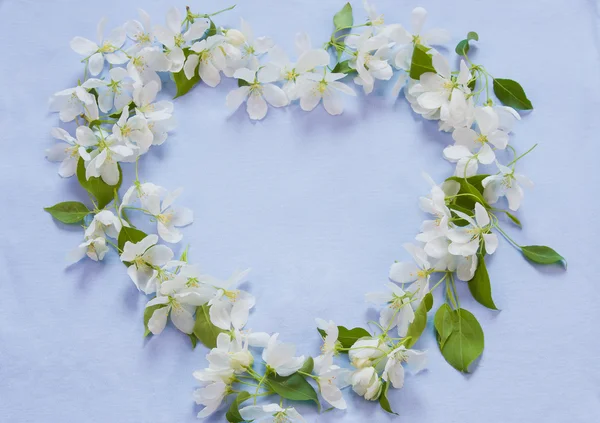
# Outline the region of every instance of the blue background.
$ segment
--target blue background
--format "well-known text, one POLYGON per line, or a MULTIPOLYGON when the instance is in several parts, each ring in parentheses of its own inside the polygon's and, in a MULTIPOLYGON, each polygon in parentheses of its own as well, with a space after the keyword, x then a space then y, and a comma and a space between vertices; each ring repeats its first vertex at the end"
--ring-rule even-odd
MULTIPOLYGON (((441 151, 452 138, 412 113, 406 100, 391 98, 391 83, 379 83, 370 97, 348 98, 343 116, 331 117, 321 108, 306 114, 295 104, 283 110, 270 109, 264 122, 252 123, 242 108, 231 115, 225 107, 225 96, 236 84, 229 79, 214 90, 202 85, 174 103, 179 126, 163 147, 155 148, 141 162, 141 179, 171 188, 186 187, 179 203, 195 210, 195 223, 184 230, 184 243, 191 243, 190 258, 208 272, 226 278, 235 268, 253 267, 248 288, 258 299, 248 327, 281 334, 282 340, 297 342, 300 353, 317 355, 320 342, 313 319, 320 316, 353 327, 377 316, 364 301, 365 292, 382 289, 392 260, 408 258, 400 245, 413 239, 424 216, 417 207, 417 197, 429 191, 419 172, 427 171, 439 182, 452 173, 452 165, 442 160, 441 151)), ((485 331, 485 351, 474 374, 464 376, 450 367, 440 355, 430 326, 417 346, 431 351, 428 371, 407 379, 404 390, 390 392, 390 399, 400 418, 387 415, 377 406, 350 393, 347 412, 305 413, 308 422, 404 421, 418 423, 499 423, 532 421, 584 423, 596 421, 600 412, 598 237, 598 152, 600 82, 597 2, 591 1, 424 1, 420 2, 379 1, 376 5, 389 22, 409 24, 411 8, 421 4, 431 12, 427 27, 445 27, 454 34, 450 50, 470 30, 478 31, 481 40, 471 56, 494 75, 519 80, 536 108, 517 126, 511 142, 521 153, 537 142, 537 150, 521 162, 520 169, 536 182, 519 213, 524 230, 504 225, 519 243, 551 245, 569 259, 569 269, 532 267, 505 240, 488 263, 494 298, 502 312, 489 311, 472 300, 464 283, 458 286, 462 306, 475 313, 485 331)), ((56 165, 45 160, 43 151, 54 143, 49 134, 59 117, 47 113, 47 99, 52 93, 74 85, 83 69, 68 43, 75 34, 95 39, 96 23, 102 15, 109 18, 108 28, 137 17, 136 8, 142 6, 161 24, 170 5, 186 6, 183 1, 0 1, 0 63, 1 221, 0 268, 0 420, 4 422, 194 422, 198 407, 192 402, 193 370, 204 367, 204 346, 192 351, 188 339, 171 326, 159 337, 143 339, 142 315, 146 298, 137 292, 113 252, 101 263, 86 261, 65 270, 64 255, 82 240, 81 230, 57 223, 41 208, 62 201, 87 199, 75 179, 60 180, 56 165)), ((332 17, 343 1, 245 0, 233 11, 218 17, 217 24, 237 26, 241 15, 253 25, 256 35, 270 35, 291 54, 295 33, 306 30, 317 45, 329 38, 332 17)), ((211 12, 230 5, 221 1, 188 2, 194 11, 211 12)), ((357 22, 365 18, 360 2, 354 1, 357 22)), ((221 412, 210 421, 224 419, 221 412)), ((435 308, 442 303, 438 292, 435 308)))

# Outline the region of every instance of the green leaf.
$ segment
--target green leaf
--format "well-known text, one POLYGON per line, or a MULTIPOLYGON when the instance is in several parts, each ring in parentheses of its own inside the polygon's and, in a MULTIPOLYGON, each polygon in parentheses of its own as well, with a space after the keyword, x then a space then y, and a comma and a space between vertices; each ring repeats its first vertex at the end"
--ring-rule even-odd
POLYGON ((148 307, 146 307, 144 311, 144 325, 145 329, 144 336, 145 337, 152 333, 150 331, 148 328, 148 323, 154 312, 157 310, 167 306, 167 304, 158 304, 148 307))
POLYGON ((320 405, 317 394, 313 387, 307 382, 303 376, 298 373, 293 373, 291 376, 284 377, 274 374, 269 374, 266 379, 266 382, 275 393, 286 399, 304 401, 314 401, 320 409, 320 405))
POLYGON ((432 57, 427 53, 428 49, 420 44, 417 44, 414 49, 411 62, 410 74, 410 78, 417 80, 419 80, 423 73, 432 72, 436 72, 433 66, 432 61, 432 57))
POLYGON ((352 329, 348 329, 343 326, 338 326, 339 333, 338 340, 341 344, 343 348, 349 348, 359 339, 366 337, 370 337, 371 335, 367 330, 362 328, 358 327, 352 329))
POLYGON ((217 33, 217 29, 215 23, 209 17, 210 22, 210 26, 208 31, 206 35, 206 37, 210 37, 216 35, 217 33))
POLYGON ((317 329, 322 338, 324 339, 326 336, 327 335, 325 330, 318 328, 317 329))
POLYGON ((395 413, 392 409, 390 405, 389 401, 387 397, 387 393, 389 388, 389 382, 384 381, 382 385, 382 389, 379 398, 379 402, 381 407, 387 412, 393 414, 398 415, 398 413, 395 413))
POLYGON ((465 56, 468 54, 470 47, 468 39, 464 39, 459 42, 455 48, 455 51, 458 55, 465 56))
POLYGON ((343 28, 349 27, 353 25, 353 12, 351 4, 348 2, 343 6, 341 10, 336 13, 333 18, 333 21, 335 28, 334 34, 343 28))
POLYGON ((415 314, 413 322, 409 325, 406 337, 412 337, 406 344, 406 348, 411 348, 418 340, 425 328, 427 323, 427 314, 431 309, 433 305, 433 298, 431 293, 427 293, 417 308, 415 314))
MULTIPOLYGON (((194 75, 191 79, 187 78, 183 69, 178 72, 172 73, 174 82, 175 82, 177 91, 174 98, 177 98, 186 94, 200 81, 200 77, 196 68, 194 75)), ((196 54, 188 48, 184 48, 183 51, 186 59, 191 54, 196 54)))
POLYGON ((454 329, 454 318, 453 311, 449 305, 445 303, 438 309, 435 315, 434 320, 434 326, 438 335, 438 342, 440 346, 440 349, 442 349, 445 343, 448 338, 452 333, 454 329))
POLYGON ((518 110, 531 110, 533 107, 520 84, 515 81, 508 79, 495 78, 493 81, 493 87, 496 97, 505 105, 518 110))
POLYGON ((484 335, 480 325, 471 312, 461 308, 451 312, 453 321, 452 331, 444 343, 440 343, 440 347, 442 354, 448 363, 461 372, 468 372, 469 365, 478 357, 482 354, 484 347, 484 335))
POLYGON ((505 213, 513 223, 517 225, 518 227, 522 227, 522 225, 520 221, 516 216, 511 213, 507 211, 505 211, 505 213))
POLYGON ((550 247, 544 246, 532 245, 534 246, 522 246, 521 250, 524 256, 531 261, 540 264, 551 264, 563 262, 566 267, 566 259, 550 247))
POLYGON ((468 195, 462 195, 455 198, 455 204, 470 211, 468 215, 472 215, 476 203, 480 202, 486 209, 490 208, 483 195, 483 188, 481 184, 482 179, 490 175, 478 175, 466 179, 455 176, 446 179, 458 182, 460 186, 459 194, 470 194, 468 195))
POLYGON ((84 217, 88 215, 90 211, 83 203, 74 201, 65 202, 59 203, 53 206, 44 208, 44 210, 51 214, 56 219, 63 223, 70 224, 78 223, 82 221, 84 217))
POLYGON ((468 283, 469 289, 475 300, 484 306, 491 309, 498 310, 492 298, 490 281, 485 262, 483 254, 478 254, 478 266, 472 279, 468 283))
POLYGON ((226 418, 228 422, 233 423, 238 423, 245 422, 241 415, 239 411, 239 405, 248 399, 251 395, 246 391, 241 391, 236 397, 230 406, 230 407, 226 414, 226 418))
POLYGON ((96 200, 98 209, 102 209, 114 199, 114 189, 118 190, 122 182, 122 173, 120 165, 118 165, 119 173, 119 179, 116 185, 109 185, 103 181, 100 177, 91 177, 86 180, 86 172, 84 160, 80 158, 77 165, 77 178, 81 186, 89 192, 96 200))
POLYGON ((119 233, 118 240, 118 246, 121 251, 123 251, 125 243, 128 241, 132 243, 136 243, 140 241, 148 235, 142 231, 135 228, 123 226, 119 233))
POLYGON ((242 79, 238 79, 237 81, 238 87, 247 86, 251 85, 246 80, 242 79))
POLYGON ((309 356, 305 361, 303 365, 299 370, 299 372, 303 372, 306 373, 311 374, 314 368, 314 362, 313 358, 309 356))
POLYGON ((198 341, 197 337, 192 333, 193 334, 188 334, 188 336, 190 339, 192 346, 193 349, 195 349, 197 345, 197 341, 198 341))
POLYGON ((479 37, 477 33, 473 31, 469 31, 467 35, 467 40, 472 40, 479 41, 479 37))
POLYGON ((217 327, 210 321, 209 312, 209 306, 205 304, 196 308, 196 318, 193 333, 205 346, 212 349, 216 347, 216 340, 219 334, 225 331, 217 327))
POLYGON ((338 62, 334 68, 333 67, 332 73, 343 73, 347 75, 354 73, 356 73, 356 69, 350 67, 349 64, 349 60, 344 60, 346 61, 338 62))

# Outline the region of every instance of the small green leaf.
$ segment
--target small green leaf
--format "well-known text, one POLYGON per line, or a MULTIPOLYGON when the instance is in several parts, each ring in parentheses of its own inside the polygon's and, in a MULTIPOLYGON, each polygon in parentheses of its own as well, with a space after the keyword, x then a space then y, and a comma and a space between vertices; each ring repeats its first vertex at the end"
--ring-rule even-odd
POLYGON ((347 75, 354 73, 356 73, 356 69, 350 67, 349 64, 349 60, 344 60, 346 61, 338 62, 334 68, 333 67, 332 73, 343 73, 347 75))
POLYGON ((522 246, 521 250, 524 256, 531 261, 540 264, 551 264, 563 262, 566 267, 566 259, 550 247, 544 246, 532 245, 534 246, 522 246))
POLYGON ((428 49, 421 45, 417 44, 414 49, 411 62, 410 74, 410 78, 417 80, 419 80, 423 73, 432 72, 436 72, 433 66, 432 61, 432 57, 427 53, 428 49))
POLYGON ((286 399, 304 401, 314 401, 320 409, 320 405, 317 394, 313 387, 307 382, 303 376, 298 373, 293 373, 291 376, 284 377, 274 374, 269 374, 266 379, 266 382, 275 393, 286 399))
POLYGON ((208 31, 206 35, 206 37, 210 37, 216 35, 217 33, 217 29, 215 23, 209 17, 210 22, 210 26, 208 31))
POLYGON ((437 311, 434 318, 434 324, 436 331, 438 335, 438 342, 440 346, 440 349, 442 349, 445 343, 448 338, 452 333, 454 329, 454 318, 453 311, 448 304, 443 304, 437 311))
POLYGON ((318 328, 317 329, 322 338, 324 339, 326 336, 327 335, 325 330, 318 328))
POLYGON ((197 341, 198 341, 197 337, 192 333, 193 334, 188 334, 188 336, 190 339, 192 346, 193 349, 195 349, 197 345, 197 341))
POLYGON ((468 54, 470 47, 469 43, 467 39, 464 39, 459 42, 455 48, 455 51, 458 55, 465 56, 468 54))
POLYGON ((473 31, 469 31, 467 35, 467 40, 472 40, 479 41, 479 37, 477 33, 473 31))
POLYGON ((209 314, 209 306, 205 304, 196 308, 196 319, 193 331, 194 335, 207 347, 212 349, 216 347, 216 340, 219 334, 225 331, 217 327, 211 322, 209 314))
POLYGON ((427 314, 431 309, 433 305, 433 298, 431 293, 427 293, 415 311, 414 319, 408 328, 406 337, 411 337, 411 339, 405 344, 407 348, 411 348, 418 340, 425 328, 427 323, 427 314))
POLYGON ((245 422, 241 415, 239 411, 239 405, 248 399, 251 395, 246 391, 241 391, 236 397, 230 406, 226 414, 226 418, 228 422, 233 423, 238 423, 245 422))
POLYGON ((393 414, 398 415, 398 413, 395 413, 392 409, 390 405, 389 401, 387 397, 387 393, 389 388, 389 382, 385 381, 382 385, 382 389, 379 398, 379 402, 381 407, 387 412, 393 414))
POLYGON ((484 347, 484 335, 481 326, 471 312, 461 308, 451 312, 453 321, 452 331, 444 343, 440 343, 440 347, 442 354, 448 363, 461 372, 468 372, 469 365, 478 357, 482 354, 484 347))
POLYGON ((520 221, 516 216, 511 213, 507 211, 505 211, 505 213, 513 223, 519 227, 522 227, 522 225, 520 221))
POLYGON ((498 310, 492 298, 490 281, 483 254, 478 254, 478 265, 473 277, 468 283, 469 289, 475 300, 486 307, 491 309, 498 310))
POLYGON ((100 177, 91 177, 86 180, 86 170, 84 160, 80 158, 77 165, 77 178, 81 186, 89 192, 96 200, 98 209, 102 209, 114 199, 114 189, 118 190, 122 182, 122 172, 119 164, 118 166, 119 174, 119 179, 116 185, 109 185, 103 181, 100 177))
POLYGON ((142 231, 132 227, 123 226, 119 233, 118 240, 118 246, 121 251, 123 251, 126 242, 128 241, 132 243, 136 243, 144 239, 148 235, 142 231))
POLYGON ((366 337, 370 337, 371 335, 367 330, 362 328, 358 327, 352 329, 348 329, 343 326, 338 326, 339 333, 338 340, 341 344, 343 348, 349 348, 359 339, 366 337))
POLYGON ((306 373, 311 374, 314 368, 314 362, 313 358, 309 356, 305 361, 303 365, 299 370, 299 372, 303 372, 306 373))
MULTIPOLYGON (((176 92, 175 98, 182 96, 189 92, 200 80, 200 77, 196 68, 194 75, 191 79, 187 78, 183 69, 179 70, 181 71, 172 74, 174 82, 175 82, 177 91, 176 92)), ((191 54, 196 54, 189 48, 184 48, 183 51, 186 59, 191 54)))
POLYGON ((144 325, 145 329, 144 336, 145 337, 152 333, 150 331, 148 328, 148 323, 154 312, 157 310, 167 306, 167 304, 158 304, 148 307, 146 307, 144 311, 144 325))
POLYGON ((508 79, 495 78, 493 81, 493 87, 496 97, 505 105, 518 110, 531 110, 533 107, 530 101, 527 97, 522 87, 518 82, 508 79))
POLYGON ((340 30, 344 28, 351 27, 353 24, 353 12, 351 4, 348 2, 343 6, 341 10, 336 13, 333 18, 333 21, 335 29, 334 34, 340 30))
POLYGON ((53 206, 44 208, 44 210, 51 214, 56 219, 63 223, 72 224, 81 222, 91 211, 82 203, 74 201, 65 202, 59 203, 53 206))
POLYGON ((238 79, 237 81, 238 87, 247 86, 251 85, 246 80, 242 79, 238 79))

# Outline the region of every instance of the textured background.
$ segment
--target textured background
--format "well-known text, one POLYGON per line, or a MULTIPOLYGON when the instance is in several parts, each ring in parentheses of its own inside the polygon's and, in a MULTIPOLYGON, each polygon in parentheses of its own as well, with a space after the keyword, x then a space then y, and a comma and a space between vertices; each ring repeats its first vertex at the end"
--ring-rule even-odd
MULTIPOLYGON (((250 123, 243 109, 230 115, 224 105, 225 95, 236 83, 229 80, 214 90, 202 85, 174 103, 179 126, 163 147, 155 149, 141 161, 141 178, 171 188, 186 187, 180 203, 195 210, 196 222, 185 230, 184 243, 191 243, 190 257, 208 272, 225 278, 234 268, 253 267, 248 289, 258 297, 249 327, 281 333, 282 340, 296 342, 302 354, 318 354, 319 340, 312 320, 318 316, 347 325, 361 325, 376 314, 364 302, 364 293, 382 288, 391 261, 407 257, 400 245, 413 239, 422 218, 416 198, 429 190, 419 173, 426 170, 439 182, 453 170, 441 157, 441 149, 452 139, 410 112, 407 102, 390 97, 392 83, 377 83, 373 96, 348 99, 346 113, 332 118, 320 107, 309 115, 294 105, 284 110, 270 110, 264 122, 250 123)), ((464 284, 459 286, 463 306, 473 311, 485 329, 486 350, 473 375, 463 375, 452 369, 439 354, 430 326, 417 346, 431 350, 429 371, 407 379, 405 389, 391 392, 391 402, 402 417, 397 419, 350 393, 348 412, 305 413, 308 422, 408 421, 418 423, 499 423, 532 421, 584 423, 596 421, 600 412, 597 251, 598 247, 598 152, 600 85, 597 3, 593 1, 537 1, 507 0, 500 2, 431 0, 419 3, 430 11, 429 27, 447 27, 455 37, 450 48, 470 30, 478 31, 481 41, 472 57, 495 75, 519 80, 537 108, 518 125, 512 142, 520 152, 537 142, 540 146, 520 167, 536 182, 519 214, 524 230, 505 225, 518 242, 551 245, 569 259, 569 271, 528 265, 505 241, 489 261, 494 297, 502 312, 489 311, 471 300, 464 284)), ((102 263, 84 262, 65 270, 63 255, 81 241, 81 231, 54 222, 41 207, 72 199, 86 200, 76 180, 60 180, 56 165, 44 160, 44 149, 52 145, 49 130, 59 119, 47 113, 47 98, 54 92, 73 85, 82 72, 78 57, 67 45, 75 34, 94 38, 97 19, 106 15, 113 26, 136 16, 136 8, 142 6, 161 24, 168 8, 183 1, 6 1, 0 2, 0 81, 1 194, 0 295, 0 422, 193 422, 198 409, 192 402, 192 371, 205 365, 203 346, 191 351, 188 338, 170 326, 160 337, 143 340, 142 315, 146 298, 138 294, 113 253, 102 263)), ((270 35, 292 53, 295 32, 307 30, 316 45, 327 39, 331 30, 331 18, 343 1, 246 0, 216 20, 220 25, 237 25, 241 15, 253 25, 257 35, 270 35)), ((388 22, 408 23, 414 2, 377 1, 388 22)), ((230 5, 220 1, 191 1, 194 11, 210 12, 230 5)), ((358 0, 353 2, 359 22, 365 15, 358 0)))

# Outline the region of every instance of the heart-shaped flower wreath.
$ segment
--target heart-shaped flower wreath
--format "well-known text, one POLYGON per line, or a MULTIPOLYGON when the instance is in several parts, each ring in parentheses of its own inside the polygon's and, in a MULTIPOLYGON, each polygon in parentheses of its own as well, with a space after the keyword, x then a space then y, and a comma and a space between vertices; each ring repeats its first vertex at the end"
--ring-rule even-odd
POLYGON ((499 216, 505 215, 512 224, 521 225, 515 214, 531 181, 515 171, 516 163, 536 146, 519 155, 509 143, 509 132, 520 117, 515 109, 528 110, 533 108, 522 87, 513 80, 492 77, 485 68, 469 60, 470 43, 480 38, 472 31, 454 49, 462 58, 459 69, 453 72, 447 60, 431 46, 449 42, 449 33, 439 29, 422 31, 427 12, 421 7, 412 11, 412 34, 399 24, 389 24, 365 1, 368 20, 355 26, 351 4, 347 4, 333 17, 334 31, 322 48, 314 48, 306 34, 297 35, 298 60, 294 63, 269 37, 256 37, 243 19, 239 30, 216 27, 213 17, 234 7, 210 14, 195 14, 188 8, 184 17, 175 7, 168 12, 165 25, 153 26, 147 13, 140 9, 140 21, 132 20, 104 35, 104 20, 98 25, 98 43, 76 36, 70 47, 84 58, 85 74, 75 87, 55 93, 50 103, 63 122, 76 122, 75 138, 66 129, 54 128, 51 135, 62 141, 47 151, 48 160, 61 161, 59 173, 63 178, 75 175, 89 195, 93 208, 71 200, 45 209, 56 219, 66 224, 83 224, 85 240, 68 256, 72 264, 85 256, 101 261, 111 246, 118 252, 134 285, 146 295, 153 295, 144 312, 145 335, 162 333, 169 315, 175 327, 189 335, 193 347, 199 341, 209 348, 208 367, 193 374, 203 386, 195 392, 195 401, 204 407, 197 416, 205 417, 216 411, 227 396, 234 396, 226 415, 227 421, 303 421, 295 408, 284 406, 284 400, 312 401, 320 408, 319 395, 334 408, 347 408, 341 389, 351 385, 353 391, 368 400, 377 400, 386 411, 393 412, 387 398, 388 387, 402 388, 405 365, 415 373, 425 367, 425 352, 411 349, 424 331, 433 302, 432 291, 443 284, 447 300, 435 313, 434 326, 441 353, 452 366, 464 373, 484 349, 483 330, 473 315, 459 305, 454 280, 466 281, 474 298, 484 306, 495 309, 484 257, 497 249, 499 232, 530 261, 541 264, 564 263, 564 258, 547 246, 520 246, 501 229, 499 216), (352 78, 369 95, 377 80, 390 80, 396 67, 399 75, 394 90, 403 90, 415 113, 439 122, 440 131, 450 132, 455 144, 444 148, 444 158, 456 164, 456 174, 439 185, 431 180, 431 193, 419 200, 422 210, 434 217, 423 222, 416 244, 404 245, 414 262, 395 262, 391 267, 387 292, 367 294, 367 300, 383 306, 375 333, 360 327, 350 329, 316 318, 317 328, 323 339, 322 354, 314 358, 296 355, 295 346, 279 342, 278 336, 244 329, 255 297, 235 287, 249 274, 242 271, 223 281, 202 273, 188 261, 187 250, 176 260, 170 248, 157 242, 177 243, 183 238, 179 228, 193 222, 191 209, 173 206, 182 189, 169 192, 153 183, 140 181, 137 176, 138 159, 153 146, 163 144, 173 126, 173 103, 155 100, 163 83, 159 74, 170 74, 180 97, 201 81, 214 88, 223 76, 237 78, 239 87, 227 95, 226 104, 236 110, 244 101, 250 119, 264 119, 269 105, 280 108, 298 100, 302 110, 311 111, 322 101, 325 110, 334 116, 344 111, 340 94, 355 95, 354 90, 341 80, 352 78), (157 224, 157 234, 145 234, 131 223, 128 212, 141 212, 157 224), (121 163, 135 163, 136 179, 121 198, 119 191, 122 184, 121 163), (333 357, 347 354, 351 368, 337 366, 333 357), (478 166, 496 164, 496 174, 478 174, 478 166), (264 405, 256 404, 259 398, 279 395, 280 401, 264 405), (495 207, 500 197, 506 197, 508 209, 495 207), (255 363, 254 352, 261 350, 263 364, 255 363), (506 164, 499 163, 499 157, 509 157, 506 164), (490 97, 492 89, 500 104, 490 97))

